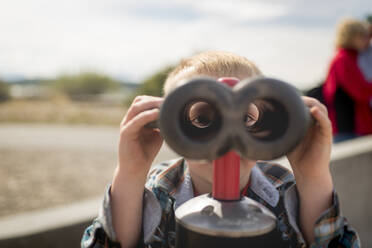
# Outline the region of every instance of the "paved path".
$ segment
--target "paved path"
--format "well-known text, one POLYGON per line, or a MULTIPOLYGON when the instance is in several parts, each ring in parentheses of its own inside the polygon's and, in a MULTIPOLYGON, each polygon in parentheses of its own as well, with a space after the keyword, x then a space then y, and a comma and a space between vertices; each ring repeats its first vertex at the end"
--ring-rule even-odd
MULTIPOLYGON (((102 195, 105 187, 111 180, 117 161, 117 145, 119 132, 117 127, 73 126, 29 124, 0 124, 0 217, 30 210, 38 210, 91 199, 102 195)), ((159 153, 154 163, 177 157, 168 147, 164 146, 159 153)), ((352 151, 346 143, 333 151, 333 157, 347 154, 352 151)), ((352 142, 354 147, 362 146, 368 150, 370 146, 356 140, 352 142)), ((283 165, 288 166, 287 160, 282 159, 278 161, 283 165)))
MULTIPOLYGON (((118 128, 112 127, 40 125, 28 124, 0 124, 0 217, 26 211, 52 207, 87 199, 102 195, 105 187, 111 180, 117 161, 118 128)), ((176 157, 165 145, 157 156, 155 162, 176 157)))

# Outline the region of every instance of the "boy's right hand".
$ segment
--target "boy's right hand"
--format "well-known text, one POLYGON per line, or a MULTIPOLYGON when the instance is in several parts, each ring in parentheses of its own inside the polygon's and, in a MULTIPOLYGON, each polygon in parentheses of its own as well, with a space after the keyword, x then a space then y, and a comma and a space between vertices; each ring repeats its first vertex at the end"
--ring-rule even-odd
POLYGON ((112 214, 113 225, 119 241, 122 247, 134 247, 139 241, 141 234, 143 198, 145 184, 148 172, 154 159, 161 147, 162 143, 162 138, 159 130, 144 127, 147 123, 157 120, 159 113, 159 108, 163 100, 163 98, 147 96, 137 96, 134 100, 123 119, 120 125, 120 133, 118 155, 118 165, 114 174, 113 181, 111 186, 112 214))
POLYGON ((155 157, 160 150, 163 140, 158 129, 154 129, 143 127, 147 124, 157 119, 159 114, 159 108, 163 101, 163 98, 150 96, 137 96, 132 103, 122 121, 120 127, 119 150, 118 148, 119 164, 118 169, 132 175, 143 176, 145 178, 155 157))

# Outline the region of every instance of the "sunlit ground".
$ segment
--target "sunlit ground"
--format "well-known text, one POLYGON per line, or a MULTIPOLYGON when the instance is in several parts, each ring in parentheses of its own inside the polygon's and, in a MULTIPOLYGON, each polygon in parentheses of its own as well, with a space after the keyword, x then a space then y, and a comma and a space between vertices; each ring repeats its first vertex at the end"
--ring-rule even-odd
POLYGON ((43 100, 13 100, 0 104, 0 123, 42 123, 77 124, 100 125, 107 125, 118 126, 127 109, 124 106, 116 105, 115 106, 89 102, 84 103, 82 102, 75 102, 64 99, 55 99, 51 101, 43 100))

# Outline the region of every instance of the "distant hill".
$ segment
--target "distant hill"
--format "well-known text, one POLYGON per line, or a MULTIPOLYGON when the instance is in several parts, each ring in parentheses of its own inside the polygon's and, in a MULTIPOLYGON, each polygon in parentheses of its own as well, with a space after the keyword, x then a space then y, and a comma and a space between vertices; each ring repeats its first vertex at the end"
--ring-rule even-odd
POLYGON ((125 88, 132 91, 132 90, 135 91, 140 85, 139 83, 129 82, 122 82, 121 80, 120 84, 125 88))
POLYGON ((36 78, 34 79, 23 79, 12 81, 7 81, 13 84, 24 85, 30 85, 41 84, 46 83, 52 81, 48 79, 36 78))
MULTIPOLYGON (((1 80, 7 83, 22 85, 31 85, 47 83, 52 82, 55 80, 51 78, 36 78, 30 79, 20 76, 2 76, 4 77, 0 77, 0 81, 1 80)), ((118 80, 120 84, 122 87, 132 91, 136 90, 140 85, 139 83, 133 82, 129 82, 118 80)))

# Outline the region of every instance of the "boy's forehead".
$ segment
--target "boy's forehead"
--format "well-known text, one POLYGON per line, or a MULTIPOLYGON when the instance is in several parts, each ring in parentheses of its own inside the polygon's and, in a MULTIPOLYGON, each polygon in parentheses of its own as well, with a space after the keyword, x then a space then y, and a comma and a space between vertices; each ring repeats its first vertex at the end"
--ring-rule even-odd
POLYGON ((233 87, 242 80, 242 79, 235 76, 222 76, 222 77, 214 75, 199 74, 195 74, 187 77, 185 77, 177 81, 174 88, 175 89, 185 84, 191 80, 196 78, 205 77, 215 79, 216 81, 224 83, 231 87, 233 87))
POLYGON ((185 84, 191 80, 196 78, 205 77, 215 79, 216 81, 220 78, 235 78, 239 80, 239 81, 252 77, 257 76, 257 74, 246 71, 242 71, 236 72, 231 71, 230 73, 214 72, 200 72, 193 66, 191 66, 186 68, 174 75, 170 82, 167 84, 171 87, 165 87, 165 95, 167 95, 172 91, 181 86, 185 84))
MULTIPOLYGON (((175 80, 171 89, 171 91, 172 91, 183 85, 184 85, 190 81, 190 80, 203 77, 211 78, 216 80, 219 78, 215 76, 205 75, 207 74, 202 74, 194 73, 196 74, 184 75, 183 77, 179 77, 175 78, 175 80)), ((165 92, 168 93, 170 92, 165 92)))

